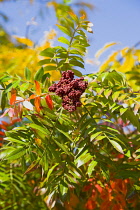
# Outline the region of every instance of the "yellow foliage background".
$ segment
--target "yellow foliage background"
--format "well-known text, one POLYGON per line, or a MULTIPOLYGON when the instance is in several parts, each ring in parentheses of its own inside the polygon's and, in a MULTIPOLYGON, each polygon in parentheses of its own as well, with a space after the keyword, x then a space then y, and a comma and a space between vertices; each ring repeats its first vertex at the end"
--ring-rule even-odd
MULTIPOLYGON (((34 42, 31 40, 24 37, 20 37, 14 36, 18 44, 17 46, 12 43, 13 42, 6 43, 1 45, 0 50, 0 73, 5 72, 12 74, 18 74, 18 75, 23 77, 24 75, 24 71, 25 67, 28 67, 31 71, 35 73, 40 67, 38 64, 38 62, 42 59, 40 55, 39 55, 41 51, 49 47, 51 47, 51 40, 52 40, 56 37, 56 33, 53 29, 49 32, 48 32, 46 37, 41 46, 36 46, 34 42)), ((49 71, 49 72, 51 76, 51 80, 55 80, 53 81, 59 80, 60 76, 60 73, 57 71, 49 71)))

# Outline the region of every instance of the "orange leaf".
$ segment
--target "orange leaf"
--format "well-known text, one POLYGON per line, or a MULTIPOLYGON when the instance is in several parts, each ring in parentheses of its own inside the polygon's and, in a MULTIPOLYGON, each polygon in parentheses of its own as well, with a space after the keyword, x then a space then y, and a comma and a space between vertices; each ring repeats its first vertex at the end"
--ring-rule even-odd
POLYGON ((41 145, 42 142, 41 139, 37 138, 35 138, 35 142, 39 145, 41 145))
POLYGON ((40 112, 41 108, 40 107, 40 102, 41 98, 40 97, 36 97, 34 103, 35 107, 37 112, 40 112))
POLYGON ((9 125, 10 124, 4 121, 1 121, 2 124, 6 126, 7 126, 9 125))
POLYGON ((0 128, 4 130, 8 130, 7 129, 4 125, 0 124, 0 128))
POLYGON ((86 208, 86 209, 90 210, 94 210, 96 207, 96 202, 91 199, 93 198, 89 198, 85 206, 86 208))
MULTIPOLYGON (((114 204, 114 207, 113 205, 112 210, 121 210, 121 208, 119 204, 114 204)), ((122 210, 123 210, 123 209, 122 208, 122 210)))
POLYGON ((19 118, 12 120, 10 124, 11 126, 15 124, 17 122, 21 122, 21 119, 19 118))
POLYGON ((35 84, 36 92, 37 95, 41 95, 41 90, 40 83, 39 82, 35 80, 35 84))
POLYGON ((16 100, 16 90, 14 89, 12 89, 11 92, 10 105, 13 105, 16 100))
POLYGON ((30 101, 31 99, 35 99, 36 97, 37 96, 33 94, 29 97, 30 101))
POLYGON ((47 95, 45 98, 47 104, 50 109, 52 110, 54 106, 53 107, 53 102, 50 95, 47 95))

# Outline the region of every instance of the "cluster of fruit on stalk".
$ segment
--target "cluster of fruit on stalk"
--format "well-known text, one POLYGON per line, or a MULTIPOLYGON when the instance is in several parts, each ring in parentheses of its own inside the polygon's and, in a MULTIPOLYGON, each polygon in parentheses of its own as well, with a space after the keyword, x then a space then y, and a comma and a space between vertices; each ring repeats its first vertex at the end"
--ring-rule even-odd
POLYGON ((60 80, 57 84, 55 83, 51 86, 49 87, 49 91, 51 92, 55 92, 56 94, 62 98, 62 104, 63 108, 70 112, 72 112, 76 110, 76 108, 81 106, 82 104, 80 100, 81 95, 82 95, 87 87, 88 83, 87 81, 84 81, 84 77, 82 77, 74 79, 74 75, 73 71, 69 70, 62 73, 62 76, 60 80))

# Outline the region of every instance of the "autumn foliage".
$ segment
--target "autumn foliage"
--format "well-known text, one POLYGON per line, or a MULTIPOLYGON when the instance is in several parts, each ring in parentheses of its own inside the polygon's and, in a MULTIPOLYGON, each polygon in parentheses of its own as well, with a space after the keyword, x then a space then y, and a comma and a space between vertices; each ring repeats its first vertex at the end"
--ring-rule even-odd
MULTIPOLYGON (((5 70, 0 74, 1 94, 0 139, 0 159, 1 163, 0 174, 0 193, 1 197, 0 208, 4 210, 8 209, 35 210, 41 209, 66 210, 123 210, 132 209, 136 210, 140 209, 139 194, 140 189, 139 185, 140 181, 140 148, 139 150, 140 130, 139 112, 140 106, 139 77, 136 77, 139 67, 135 62, 139 62, 139 49, 123 49, 112 54, 100 67, 98 72, 84 75, 81 73, 85 63, 84 58, 89 42, 87 36, 87 32, 92 33, 92 23, 86 19, 86 12, 81 16, 76 15, 67 3, 60 4, 53 1, 49 6, 54 6, 58 20, 57 26, 63 35, 57 39, 63 46, 53 46, 49 43, 56 35, 54 29, 49 33, 44 43, 40 46, 36 46, 30 39, 26 38, 14 37, 21 46, 15 45, 11 42, 6 45, 2 45, 4 53, 0 55, 2 59, 1 68, 5 70), (16 74, 12 74, 12 69, 4 62, 8 50, 9 63, 13 62, 13 69, 22 69, 16 74), (26 53, 30 54, 29 58, 24 59, 26 53), (116 56, 121 54, 121 60, 116 56)), ((96 53, 97 59, 108 48, 117 43, 113 42, 106 45, 96 53)))

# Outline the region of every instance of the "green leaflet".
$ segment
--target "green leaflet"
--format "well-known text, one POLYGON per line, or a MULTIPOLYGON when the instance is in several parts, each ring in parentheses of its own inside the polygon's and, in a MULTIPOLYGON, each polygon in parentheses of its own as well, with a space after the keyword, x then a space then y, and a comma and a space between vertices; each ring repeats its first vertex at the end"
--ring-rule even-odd
MULTIPOLYGON (((9 137, 5 137, 7 138, 3 138, 7 141, 13 142, 19 144, 27 145, 27 144, 26 140, 25 142, 21 140, 15 138, 9 137)), ((15 136, 16 136, 16 135, 15 134, 15 136)))
POLYGON ((16 149, 8 155, 6 157, 7 160, 13 160, 18 159, 23 156, 26 152, 26 149, 24 147, 16 149))
POLYGON ((34 129, 37 130, 38 130, 44 134, 48 135, 49 133, 50 132, 46 129, 48 128, 44 128, 38 125, 34 124, 29 124, 29 127, 34 129))
POLYGON ((90 160, 91 160, 92 156, 91 157, 90 152, 89 154, 87 150, 79 156, 78 157, 75 161, 75 163, 76 163, 78 168, 86 163, 90 160))
POLYGON ((5 93, 8 93, 12 88, 16 88, 19 84, 20 83, 20 79, 15 81, 14 82, 7 85, 5 91, 5 93))
POLYGON ((34 77, 34 80, 38 81, 42 81, 41 80, 44 74, 44 70, 42 66, 36 73, 34 77))
POLYGON ((109 140, 110 142, 117 151, 123 154, 124 154, 122 147, 120 146, 121 145, 116 142, 117 141, 112 140, 109 140))
POLYGON ((27 90, 30 84, 28 83, 24 83, 20 86, 20 90, 23 92, 27 90))
POLYGON ((56 24, 57 27, 64 33, 71 37, 72 34, 71 33, 69 29, 69 28, 56 24))
POLYGON ((72 59, 70 60, 69 61, 70 65, 75 66, 77 66, 81 68, 84 68, 84 64, 79 61, 75 60, 76 59, 72 59))
POLYGON ((73 69, 72 70, 76 76, 81 77, 82 77, 82 73, 80 71, 73 69))
POLYGON ((67 187, 66 183, 62 182, 61 183, 59 186, 61 195, 63 196, 64 194, 65 196, 68 190, 68 185, 67 187))
POLYGON ((51 57, 52 58, 54 56, 55 50, 54 48, 46 48, 45 50, 41 51, 40 55, 42 56, 51 57))
POLYGON ((73 142, 73 140, 67 132, 65 132, 62 130, 58 128, 56 128, 57 130, 65 136, 72 142, 73 142))
POLYGON ((88 167, 87 173, 89 177, 91 176, 92 172, 93 172, 95 167, 98 163, 98 162, 93 160, 93 162, 92 160, 88 167))
POLYGON ((109 170, 106 164, 105 163, 100 161, 100 168, 101 166, 103 176, 105 177, 108 182, 110 178, 109 170))
POLYGON ((59 36, 58 41, 68 45, 70 45, 70 44, 69 40, 64 37, 60 37, 59 36))
POLYGON ((30 80, 31 76, 31 72, 26 66, 24 73, 26 79, 29 80, 30 80))
POLYGON ((51 64, 56 64, 56 61, 52 59, 43 59, 45 60, 40 60, 38 63, 38 65, 51 64))
POLYGON ((1 106, 2 112, 5 108, 7 99, 7 95, 3 90, 1 100, 1 106))
POLYGON ((58 142, 59 141, 54 139, 55 142, 66 154, 71 155, 71 153, 69 153, 67 148, 62 144, 58 142))
POLYGON ((57 66, 52 66, 48 65, 50 66, 46 66, 45 65, 44 70, 47 71, 57 70, 57 66))
POLYGON ((47 174, 47 177, 44 181, 44 182, 48 180, 51 174, 56 167, 57 166, 60 164, 56 163, 55 165, 50 168, 47 174))

